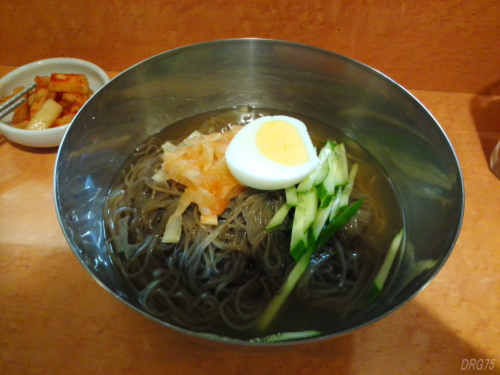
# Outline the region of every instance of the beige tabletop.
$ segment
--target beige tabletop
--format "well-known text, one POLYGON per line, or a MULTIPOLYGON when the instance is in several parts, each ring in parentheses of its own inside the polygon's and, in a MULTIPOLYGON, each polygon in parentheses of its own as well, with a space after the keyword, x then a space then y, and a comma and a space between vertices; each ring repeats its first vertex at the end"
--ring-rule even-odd
MULTIPOLYGON (((500 182, 488 169, 489 152, 500 137, 500 97, 494 96, 426 91, 411 91, 440 122, 456 151, 463 173, 466 191, 466 207, 462 230, 451 256, 441 271, 425 290, 405 306, 374 324, 338 338, 305 345, 262 349, 209 342, 175 332, 149 320, 118 301, 95 282, 80 264, 66 242, 57 220, 54 205, 52 181, 57 148, 37 149, 16 145, 0 136, 0 308, 0 374, 317 374, 453 374, 475 372, 461 369, 474 363, 490 367, 477 372, 500 375, 500 315, 500 182)), ((13 68, 2 66, 0 76, 13 68)))

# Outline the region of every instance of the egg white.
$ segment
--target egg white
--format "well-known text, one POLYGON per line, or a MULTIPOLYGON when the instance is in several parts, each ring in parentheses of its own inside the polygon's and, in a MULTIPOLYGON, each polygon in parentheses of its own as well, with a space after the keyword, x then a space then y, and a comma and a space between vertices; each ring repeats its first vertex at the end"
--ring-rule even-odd
POLYGON ((296 184, 303 180, 316 166, 318 163, 317 153, 308 134, 305 124, 299 120, 286 116, 266 116, 253 121, 245 126, 238 132, 230 143, 226 151, 226 162, 230 171, 237 180, 243 185, 262 190, 276 190, 286 188, 296 184), (308 161, 302 164, 294 166, 287 166, 273 161, 264 156, 259 150, 257 144, 257 134, 261 127, 268 122, 278 120, 285 121, 296 128, 304 144, 309 157, 308 161))

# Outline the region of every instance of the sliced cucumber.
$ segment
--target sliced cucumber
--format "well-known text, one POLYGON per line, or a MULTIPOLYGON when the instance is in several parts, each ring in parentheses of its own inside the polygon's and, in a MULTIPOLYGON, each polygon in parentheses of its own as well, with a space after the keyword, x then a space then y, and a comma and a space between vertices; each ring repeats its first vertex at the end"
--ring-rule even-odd
POLYGON ((286 279, 279 293, 275 295, 258 321, 257 326, 262 331, 271 323, 302 276, 306 271, 312 255, 321 248, 359 211, 364 199, 362 198, 350 206, 342 207, 342 202, 346 200, 347 204, 349 200, 357 170, 357 165, 354 165, 349 174, 344 144, 337 144, 329 141, 320 153, 321 164, 303 181, 298 185, 297 189, 289 188, 286 192, 288 209, 280 208, 276 215, 283 210, 273 223, 282 223, 290 208, 291 204, 296 204, 291 235, 290 254, 297 263, 286 279))
POLYGON ((329 216, 329 220, 331 221, 332 220, 338 215, 340 207, 340 201, 343 191, 343 187, 339 186, 340 187, 337 187, 336 193, 334 197, 329 216))
POLYGON ((318 195, 323 205, 328 205, 335 191, 335 180, 334 176, 335 170, 335 166, 333 162, 334 160, 334 153, 331 153, 328 158, 329 171, 326 177, 317 187, 318 195))
MULTIPOLYGON (((279 333, 268 336, 261 338, 257 338, 251 339, 248 341, 252 343, 255 342, 278 342, 296 340, 309 338, 314 337, 321 335, 321 331, 311 330, 310 331, 288 332, 279 333)), ((213 336, 217 337, 216 335, 213 336)))
POLYGON ((304 231, 307 231, 311 227, 315 220, 316 215, 318 206, 318 198, 315 186, 313 186, 309 192, 305 193, 298 193, 300 194, 304 194, 304 202, 303 200, 305 214, 304 221, 304 231))
POLYGON ((350 206, 348 207, 341 213, 331 221, 329 223, 320 234, 315 244, 313 253, 322 248, 333 236, 339 229, 346 225, 347 222, 357 213, 361 206, 365 198, 361 198, 350 206))
POLYGON ((289 210, 293 207, 287 204, 283 204, 278 210, 270 221, 266 227, 267 230, 277 227, 282 224, 288 214, 289 210))
POLYGON ((392 242, 390 246, 385 259, 375 279, 369 298, 373 300, 378 297, 381 293, 386 280, 402 241, 404 231, 403 229, 397 233, 392 242))
POLYGON ((320 207, 317 212, 315 220, 312 227, 312 233, 311 231, 313 241, 316 241, 319 235, 323 229, 329 217, 330 213, 331 210, 335 200, 331 200, 330 204, 323 208, 320 207))
POLYGON ((335 192, 335 182, 332 174, 330 169, 330 171, 325 179, 322 183, 317 186, 317 190, 320 201, 321 200, 322 204, 328 205, 330 202, 335 192))
POLYGON ((349 173, 348 182, 346 186, 344 187, 340 200, 340 208, 347 206, 349 202, 349 198, 352 192, 354 184, 354 182, 357 172, 358 168, 358 164, 356 162, 351 168, 350 172, 349 173))
POLYGON ((314 185, 318 185, 323 182, 327 175, 328 175, 329 169, 329 164, 326 158, 325 160, 321 165, 321 167, 314 181, 314 185))
POLYGON ((278 294, 274 296, 257 322, 257 327, 262 333, 269 326, 289 296, 293 291, 302 276, 307 269, 312 253, 311 249, 304 251, 302 256, 298 259, 296 264, 286 279, 278 294))
POLYGON ((331 145, 329 141, 323 148, 318 156, 319 161, 317 165, 313 171, 299 184, 297 188, 297 192, 306 192, 310 190, 314 185, 317 185, 323 181, 326 177, 328 173, 328 156, 334 152, 331 145))
POLYGON ((310 191, 303 193, 298 193, 298 204, 295 210, 295 215, 292 227, 291 245, 290 253, 295 260, 298 260, 307 249, 309 243, 308 234, 308 230, 314 223, 318 205, 318 199, 316 189, 314 186, 310 191))
POLYGON ((286 200, 288 205, 294 207, 296 207, 298 203, 297 192, 295 186, 292 186, 285 189, 286 200))
POLYGON ((290 247, 290 253, 293 258, 297 260, 307 249, 307 236, 304 232, 304 222, 305 212, 304 208, 300 204, 300 200, 298 205, 295 209, 294 218, 292 226, 291 240, 290 247))
POLYGON ((321 184, 318 185, 318 194, 322 204, 322 208, 328 206, 333 198, 336 191, 336 187, 347 184, 346 172, 344 170, 344 161, 347 162, 345 151, 343 144, 336 144, 329 142, 329 143, 333 149, 332 153, 328 157, 329 170, 328 174, 321 184))
POLYGON ((332 154, 333 154, 330 162, 330 166, 333 170, 333 178, 335 186, 343 186, 347 184, 348 180, 347 158, 344 145, 343 143, 336 145, 334 149, 332 154))

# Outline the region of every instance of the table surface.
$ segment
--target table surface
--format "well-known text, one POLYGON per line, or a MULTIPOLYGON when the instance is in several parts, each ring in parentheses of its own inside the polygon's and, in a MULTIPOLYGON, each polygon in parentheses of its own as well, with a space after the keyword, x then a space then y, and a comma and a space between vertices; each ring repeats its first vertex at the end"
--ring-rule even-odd
MULTIPOLYGON (((162 374, 334 374, 457 374, 465 365, 490 363, 486 373, 500 373, 500 358, 500 193, 500 182, 488 169, 489 153, 500 136, 500 97, 457 93, 411 91, 440 122, 456 151, 463 173, 466 192, 466 206, 462 230, 450 258, 435 279, 413 300, 392 314, 369 326, 342 337, 309 344, 264 349, 215 343, 197 339, 165 328, 145 318, 114 298, 98 285, 81 265, 68 246, 58 223, 54 207, 52 180, 57 148, 37 149, 16 145, 0 136, 0 306, 0 374, 117 374, 121 373, 162 374)), ((0 70, 1 77, 13 68, 2 66, 0 70)))

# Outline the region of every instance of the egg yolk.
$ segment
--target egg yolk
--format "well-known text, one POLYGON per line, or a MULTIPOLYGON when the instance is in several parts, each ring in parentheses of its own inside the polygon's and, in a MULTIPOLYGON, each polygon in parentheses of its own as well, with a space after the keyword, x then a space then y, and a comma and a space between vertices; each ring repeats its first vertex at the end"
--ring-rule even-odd
POLYGON ((294 166, 306 163, 309 159, 306 147, 298 130, 288 122, 280 120, 276 120, 265 123, 258 131, 256 141, 258 150, 267 158, 277 163, 288 166, 294 166))

